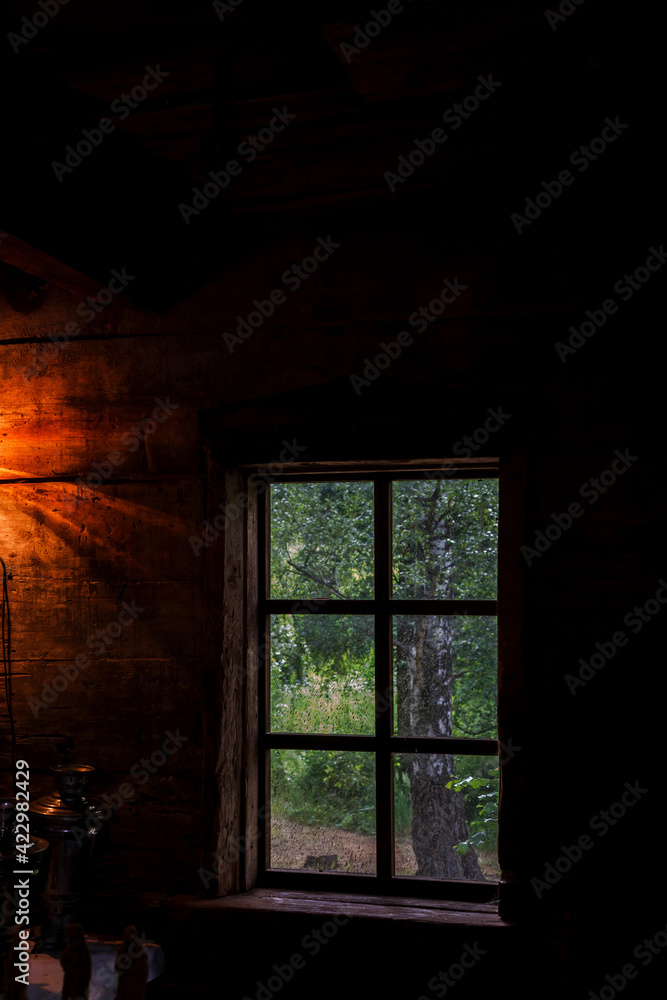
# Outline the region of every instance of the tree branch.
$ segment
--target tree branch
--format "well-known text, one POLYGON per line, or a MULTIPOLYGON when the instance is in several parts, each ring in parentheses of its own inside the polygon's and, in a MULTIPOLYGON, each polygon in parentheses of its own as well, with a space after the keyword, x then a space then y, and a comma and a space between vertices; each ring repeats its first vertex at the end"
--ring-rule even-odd
POLYGON ((286 561, 291 567, 304 577, 324 586, 332 592, 333 594, 341 599, 346 599, 340 591, 332 582, 328 581, 321 575, 317 576, 310 572, 306 567, 300 566, 295 563, 288 557, 286 561))

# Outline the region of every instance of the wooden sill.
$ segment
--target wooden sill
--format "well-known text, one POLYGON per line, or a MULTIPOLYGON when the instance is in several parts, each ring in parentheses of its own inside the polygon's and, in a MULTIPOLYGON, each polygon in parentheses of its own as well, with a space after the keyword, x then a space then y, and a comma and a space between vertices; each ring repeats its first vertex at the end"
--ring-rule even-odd
POLYGON ((170 898, 167 903, 168 909, 215 913, 222 915, 262 913, 327 916, 339 915, 357 919, 483 927, 510 927, 514 924, 499 918, 497 904, 486 904, 410 898, 298 891, 263 888, 256 888, 247 892, 214 899, 205 899, 191 895, 179 895, 170 898))

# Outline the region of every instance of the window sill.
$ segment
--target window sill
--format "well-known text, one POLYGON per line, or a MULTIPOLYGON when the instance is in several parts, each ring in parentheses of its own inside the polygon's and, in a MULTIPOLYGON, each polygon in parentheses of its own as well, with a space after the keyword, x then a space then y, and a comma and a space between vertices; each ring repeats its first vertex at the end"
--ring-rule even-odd
POLYGON ((364 895, 360 896, 340 893, 324 893, 261 888, 256 888, 246 892, 209 900, 189 895, 173 896, 167 903, 169 909, 180 911, 196 911, 198 915, 208 912, 222 916, 248 914, 277 914, 329 916, 343 916, 356 919, 389 921, 400 923, 422 923, 466 927, 512 927, 512 923, 499 917, 497 904, 364 895))

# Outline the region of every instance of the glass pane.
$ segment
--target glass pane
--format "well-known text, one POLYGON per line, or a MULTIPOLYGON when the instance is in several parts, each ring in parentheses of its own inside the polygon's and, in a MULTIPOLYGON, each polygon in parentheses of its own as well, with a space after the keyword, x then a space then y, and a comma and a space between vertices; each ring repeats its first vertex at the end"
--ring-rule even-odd
POLYGON ((394 691, 394 730, 398 735, 428 737, 446 736, 496 739, 497 732, 497 618, 489 616, 402 616, 393 617, 394 653, 393 675, 394 691))
POLYGON ((270 615, 271 682, 270 687, 270 731, 281 732, 359 734, 373 735, 375 722, 374 673, 374 621, 372 616, 330 615, 307 614, 293 615, 270 615))
POLYGON ((324 482, 316 483, 275 484, 270 487, 270 597, 276 599, 368 599, 373 597, 374 582, 373 571, 373 484, 368 482, 324 482))
POLYGON ((497 757, 414 754, 396 754, 394 760, 395 874, 401 876, 498 881, 500 876, 497 854, 497 825, 499 782, 499 763, 497 757))
POLYGON ((375 802, 375 754, 362 752, 294 750, 275 750, 271 750, 271 817, 269 847, 271 868, 326 870, 353 873, 376 873, 375 802))
POLYGON ((398 481, 393 484, 393 597, 399 599, 496 599, 497 588, 498 480, 469 480, 445 481, 439 479, 431 481, 398 481))

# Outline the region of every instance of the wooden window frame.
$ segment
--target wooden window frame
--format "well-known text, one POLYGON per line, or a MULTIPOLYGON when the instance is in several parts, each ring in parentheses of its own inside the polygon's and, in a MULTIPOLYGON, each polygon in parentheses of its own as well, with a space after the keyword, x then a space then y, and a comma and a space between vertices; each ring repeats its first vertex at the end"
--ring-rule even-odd
MULTIPOLYGON (((211 491, 208 509, 212 511, 241 495, 245 514, 224 529, 220 693, 223 719, 217 771, 218 806, 215 843, 220 877, 212 893, 219 896, 260 888, 432 899, 477 902, 502 897, 511 890, 518 859, 514 797, 521 786, 522 758, 501 756, 501 793, 499 811, 499 855, 501 878, 499 883, 393 875, 391 769, 384 767, 386 789, 380 785, 377 819, 392 834, 378 857, 377 875, 266 869, 261 858, 266 846, 265 813, 259 816, 260 784, 266 782, 265 756, 271 747, 374 749, 381 745, 382 760, 389 752, 450 752, 495 755, 498 746, 520 747, 522 716, 521 632, 523 607, 523 578, 518 557, 524 529, 525 465, 522 456, 471 460, 451 459, 366 463, 295 463, 283 467, 278 475, 263 475, 261 466, 252 464, 217 470, 217 480, 224 488, 211 491), (264 598, 259 587, 266 568, 266 534, 262 537, 263 482, 309 480, 374 479, 379 485, 398 479, 427 478, 499 478, 500 492, 498 601, 397 601, 385 596, 370 601, 322 601, 323 613, 341 613, 349 603, 357 613, 376 613, 379 606, 385 621, 393 612, 432 613, 431 604, 441 613, 464 613, 465 608, 488 615, 493 604, 499 620, 498 740, 406 737, 391 736, 391 715, 380 716, 375 736, 337 736, 264 733, 259 693, 267 678, 259 657, 261 631, 267 614, 291 608, 296 602, 264 598), (376 611, 362 610, 374 604, 376 611)), ((389 533, 388 517, 379 515, 376 504, 375 545, 389 533)), ((376 672, 376 693, 384 693, 391 680, 391 668, 376 672)), ((386 566, 376 562, 376 578, 390 579, 386 566)), ((390 655, 380 653, 376 661, 390 664, 390 655)), ((380 641, 391 643, 387 627, 380 641)))

